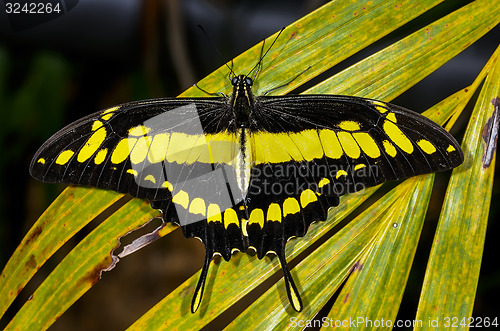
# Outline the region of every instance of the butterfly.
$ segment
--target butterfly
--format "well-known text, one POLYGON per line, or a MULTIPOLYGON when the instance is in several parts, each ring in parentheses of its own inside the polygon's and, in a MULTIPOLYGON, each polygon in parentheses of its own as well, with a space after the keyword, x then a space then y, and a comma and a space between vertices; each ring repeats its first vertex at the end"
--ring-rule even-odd
POLYGON ((257 96, 252 93, 253 77, 231 73, 232 94, 194 98, 164 98, 127 103, 91 114, 67 126, 48 139, 35 154, 30 166, 30 174, 40 181, 90 186, 112 190, 150 201, 152 208, 161 210, 164 221, 179 224, 186 238, 200 238, 206 249, 204 264, 191 304, 191 311, 195 313, 201 302, 209 265, 215 255, 221 255, 227 262, 235 252, 253 249, 260 260, 268 254, 276 254, 282 266, 287 294, 292 307, 301 312, 303 304, 288 267, 285 255, 285 245, 290 238, 303 237, 312 223, 326 220, 329 208, 338 206, 340 196, 388 181, 454 168, 463 162, 463 154, 457 141, 439 125, 417 113, 392 104, 365 98, 334 95, 315 95, 257 96))

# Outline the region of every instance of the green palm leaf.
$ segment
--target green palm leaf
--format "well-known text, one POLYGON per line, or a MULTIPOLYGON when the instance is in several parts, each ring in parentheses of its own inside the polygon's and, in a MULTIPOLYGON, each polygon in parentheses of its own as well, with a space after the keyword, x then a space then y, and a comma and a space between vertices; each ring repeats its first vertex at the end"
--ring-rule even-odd
MULTIPOLYGON (((302 313, 295 313, 288 305, 283 281, 272 275, 279 272, 279 262, 268 258, 261 260, 246 254, 236 254, 229 263, 221 262, 210 269, 205 297, 198 312, 190 315, 189 305, 199 274, 193 275, 133 324, 131 329, 198 328, 208 325, 239 301, 246 307, 227 327, 257 329, 290 326, 292 316, 300 320, 311 319, 342 286, 328 317, 330 321, 342 321, 361 316, 371 320, 395 321, 429 202, 434 174, 407 180, 377 200, 339 231, 331 231, 378 189, 374 188, 342 198, 340 206, 331 210, 329 220, 312 226, 305 238, 289 241, 286 258, 296 267, 292 270, 305 304, 302 313), (253 303, 248 296, 258 285, 261 293, 253 303)), ((108 208, 122 205, 65 257, 12 319, 7 329, 46 329, 97 281, 101 270, 111 263, 110 252, 117 244, 117 239, 157 215, 146 203, 136 199, 126 202, 116 193, 84 188, 68 188, 46 211, 29 232, 0 275, 0 313, 4 313, 20 291, 47 260, 77 232, 108 208)), ((483 79, 487 77, 462 145, 466 156, 465 164, 453 171, 431 255, 416 319, 471 316, 477 282, 491 194, 494 160, 485 168, 484 157, 492 146, 482 142, 483 128, 495 109, 491 101, 500 94, 498 50, 474 83, 431 108, 424 114, 439 123, 451 126, 483 79), (461 240, 465 231, 472 231, 467 241, 461 240), (461 257, 457 251, 470 253, 461 257), (469 197, 474 189, 475 200, 469 197)), ((302 84, 434 7, 442 1, 378 1, 366 3, 357 1, 332 2, 287 27, 266 57, 254 88, 256 94, 271 90, 275 93, 285 93, 302 84)), ((324 93, 356 95, 389 101, 421 80, 500 23, 500 9, 488 0, 477 0, 407 36, 309 89, 306 93, 324 93)), ((231 93, 226 78, 228 68, 224 66, 198 83, 204 90, 231 93)), ((262 45, 257 45, 234 60, 234 67, 241 73, 249 72, 259 58, 262 45)), ((183 96, 204 95, 199 89, 191 88, 183 96)), ((174 227, 169 225, 159 235, 166 236, 174 227)), ((268 46, 276 36, 271 36, 265 41, 268 46)))

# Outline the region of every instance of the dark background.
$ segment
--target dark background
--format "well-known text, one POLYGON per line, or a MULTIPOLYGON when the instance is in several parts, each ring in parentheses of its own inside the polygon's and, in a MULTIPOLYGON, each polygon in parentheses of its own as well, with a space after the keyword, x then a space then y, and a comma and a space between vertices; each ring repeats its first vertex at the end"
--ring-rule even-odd
MULTIPOLYGON (((62 13, 44 17, 9 17, 5 14, 4 1, 0 1, 0 174, 0 264, 2 268, 29 228, 64 187, 37 182, 28 175, 29 162, 36 149, 51 135, 65 125, 83 116, 113 105, 134 100, 177 95, 233 57, 326 2, 317 0, 298 1, 148 0, 73 0, 60 2, 62 13), (202 25, 222 56, 209 43, 197 25, 202 25)), ((128 326, 186 278, 198 270, 202 265, 203 246, 195 240, 187 240, 177 231, 171 240, 160 240, 122 261, 114 271, 102 279, 54 324, 53 329, 122 329, 128 326)), ((396 104, 421 112, 472 82, 500 42, 500 31, 498 27, 427 78, 395 100, 396 104)), ((499 248, 498 240, 499 186, 496 180, 474 316, 499 316, 500 269, 495 255, 499 248)), ((399 317, 409 319, 414 317, 430 247, 441 205, 442 193, 436 192, 422 236, 399 317)), ((463 5, 466 1, 447 1, 424 16, 404 26, 367 49, 341 63, 329 71, 333 74, 407 34, 463 5)), ((24 293, 26 297, 52 267, 48 266, 41 269, 24 293)), ((23 301, 17 300, 8 314, 12 315, 23 301)), ((437 177, 437 184, 446 184, 446 175, 437 177)), ((56 254, 63 258, 64 248, 56 254)), ((455 133, 460 138, 463 128, 455 133)))

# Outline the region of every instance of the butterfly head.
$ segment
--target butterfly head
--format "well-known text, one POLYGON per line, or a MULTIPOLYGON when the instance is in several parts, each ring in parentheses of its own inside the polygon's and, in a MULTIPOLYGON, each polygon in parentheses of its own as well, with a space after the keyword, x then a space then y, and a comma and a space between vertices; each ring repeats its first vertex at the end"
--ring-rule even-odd
POLYGON ((253 80, 249 77, 246 75, 237 75, 239 76, 234 76, 231 80, 231 82, 234 88, 244 89, 253 85, 253 80))

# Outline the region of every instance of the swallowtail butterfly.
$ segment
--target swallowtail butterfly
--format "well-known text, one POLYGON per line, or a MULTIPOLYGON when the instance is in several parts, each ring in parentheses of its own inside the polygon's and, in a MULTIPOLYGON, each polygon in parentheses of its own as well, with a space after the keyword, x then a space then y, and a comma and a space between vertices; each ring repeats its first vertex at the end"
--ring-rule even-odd
POLYGON ((270 253, 276 254, 282 266, 288 296, 293 309, 302 310, 302 302, 287 265, 284 247, 290 238, 304 236, 312 222, 326 220, 328 209, 339 204, 339 196, 387 181, 450 169, 463 163, 463 154, 457 141, 440 126, 417 113, 388 103, 358 97, 327 95, 256 96, 251 91, 253 79, 247 75, 232 76, 233 91, 230 97, 224 95, 198 98, 167 98, 127 103, 89 115, 65 127, 50 138, 36 153, 30 167, 30 174, 41 181, 91 186, 129 194, 135 197, 149 200, 153 208, 162 210, 163 220, 180 224, 185 236, 199 238, 205 245, 206 255, 201 275, 190 308, 194 313, 200 304, 209 265, 214 255, 219 253, 227 262, 235 251, 255 250, 259 259, 270 253))

